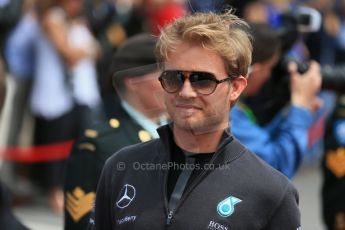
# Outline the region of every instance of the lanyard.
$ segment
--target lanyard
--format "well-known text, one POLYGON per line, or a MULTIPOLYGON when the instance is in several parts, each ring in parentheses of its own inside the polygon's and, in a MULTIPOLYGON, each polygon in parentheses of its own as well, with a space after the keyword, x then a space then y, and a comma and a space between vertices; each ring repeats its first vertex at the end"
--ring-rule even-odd
POLYGON ((190 157, 186 156, 186 162, 185 167, 180 174, 176 183, 173 191, 170 198, 168 206, 169 208, 169 212, 167 221, 167 225, 169 224, 173 216, 177 206, 181 198, 186 187, 188 181, 193 171, 194 167, 191 166, 194 164, 195 160, 193 157, 190 157))
POLYGON ((256 118, 251 108, 245 104, 241 102, 238 102, 238 104, 241 109, 247 118, 254 123, 257 123, 256 118))

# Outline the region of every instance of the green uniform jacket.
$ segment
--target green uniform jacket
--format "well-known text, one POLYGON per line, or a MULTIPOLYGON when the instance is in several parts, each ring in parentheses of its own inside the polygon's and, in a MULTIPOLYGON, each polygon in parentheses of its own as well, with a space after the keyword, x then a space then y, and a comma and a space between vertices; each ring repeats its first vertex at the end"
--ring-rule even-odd
POLYGON ((133 144, 147 141, 152 139, 151 135, 135 122, 123 109, 119 109, 117 116, 106 122, 98 124, 89 129, 85 130, 84 134, 75 143, 67 162, 66 176, 64 189, 65 197, 65 213, 64 215, 65 229, 68 230, 86 229, 89 221, 89 216, 93 206, 99 177, 106 159, 123 147, 133 144))

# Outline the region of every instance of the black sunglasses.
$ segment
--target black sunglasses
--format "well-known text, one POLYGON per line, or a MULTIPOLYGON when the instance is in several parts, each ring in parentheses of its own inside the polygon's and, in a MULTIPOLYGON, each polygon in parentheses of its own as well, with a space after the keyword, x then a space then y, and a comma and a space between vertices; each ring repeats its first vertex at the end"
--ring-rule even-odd
POLYGON ((159 80, 164 90, 169 93, 175 93, 179 91, 183 87, 184 81, 188 78, 194 91, 202 95, 209 95, 213 93, 216 89, 219 84, 235 78, 234 76, 230 76, 224 79, 220 80, 216 79, 216 77, 212 73, 200 71, 192 71, 170 70, 165 70, 160 74, 159 80))

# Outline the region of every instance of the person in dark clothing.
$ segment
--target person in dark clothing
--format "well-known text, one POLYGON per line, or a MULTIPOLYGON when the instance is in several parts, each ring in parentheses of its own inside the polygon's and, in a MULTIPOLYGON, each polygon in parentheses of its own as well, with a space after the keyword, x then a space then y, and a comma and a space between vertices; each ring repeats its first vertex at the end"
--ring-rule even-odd
POLYGON ((3 52, 4 44, 10 31, 13 29, 19 20, 22 14, 23 0, 13 0, 9 1, 4 1, 5 3, 0 4, 0 32, 1 30, 0 37, 0 56, 3 57, 3 52))
POLYGON ((329 119, 327 122, 325 141, 325 153, 324 153, 321 166, 323 179, 322 184, 321 196, 322 208, 322 216, 327 230, 341 230, 345 229, 345 200, 344 196, 345 174, 344 166, 345 156, 345 135, 344 131, 345 125, 344 115, 345 103, 345 95, 338 95, 336 106, 329 119))
POLYGON ((65 213, 64 217, 66 230, 73 229, 85 229, 87 226, 95 196, 95 192, 100 174, 106 159, 124 146, 147 141, 158 136, 156 129, 158 126, 160 116, 164 111, 163 103, 159 103, 158 99, 163 92, 157 80, 158 76, 157 64, 155 66, 155 59, 154 50, 157 38, 149 34, 143 33, 129 38, 119 49, 112 58, 111 73, 120 73, 122 78, 115 82, 118 87, 118 94, 122 101, 113 101, 112 110, 113 117, 106 121, 95 125, 87 129, 81 137, 75 143, 67 163, 67 169, 64 190, 65 198, 65 213))
MULTIPOLYGON (((11 208, 11 195, 9 190, 5 184, 0 181, 0 225, 2 229, 8 229, 25 230, 27 229, 14 215, 11 208)), ((1 98, 5 98, 6 90, 6 85, 4 80, 0 79, 0 113, 2 112, 3 104, 3 100, 2 102, 1 98)))
POLYGON ((27 230, 28 228, 23 225, 14 215, 11 208, 11 198, 10 193, 8 189, 4 184, 0 182, 0 225, 2 229, 10 229, 23 230, 27 230))
POLYGON ((229 128, 228 114, 247 84, 248 68, 251 62, 252 50, 251 40, 246 23, 228 11, 223 14, 207 13, 198 13, 179 18, 162 30, 157 43, 156 52, 157 60, 162 70, 159 79, 164 90, 164 99, 171 123, 157 129, 161 138, 126 147, 111 156, 105 164, 98 184, 94 211, 89 225, 91 229, 249 229, 300 229, 300 213, 298 207, 298 192, 286 177, 261 160, 237 141, 232 135, 229 128))

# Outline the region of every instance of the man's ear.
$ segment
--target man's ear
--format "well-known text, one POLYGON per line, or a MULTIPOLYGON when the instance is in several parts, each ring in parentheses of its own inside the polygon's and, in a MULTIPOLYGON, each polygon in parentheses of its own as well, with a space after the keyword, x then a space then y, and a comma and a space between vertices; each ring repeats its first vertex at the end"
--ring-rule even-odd
POLYGON ((237 100, 245 88, 246 88, 247 84, 247 79, 245 77, 241 76, 238 77, 231 81, 231 87, 232 87, 230 95, 230 101, 231 103, 237 100))

